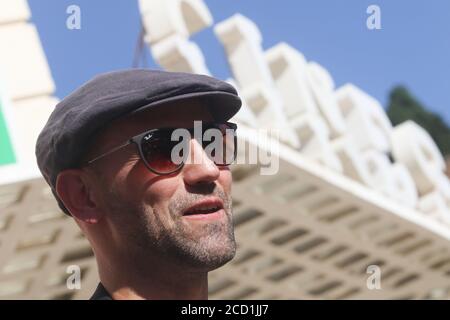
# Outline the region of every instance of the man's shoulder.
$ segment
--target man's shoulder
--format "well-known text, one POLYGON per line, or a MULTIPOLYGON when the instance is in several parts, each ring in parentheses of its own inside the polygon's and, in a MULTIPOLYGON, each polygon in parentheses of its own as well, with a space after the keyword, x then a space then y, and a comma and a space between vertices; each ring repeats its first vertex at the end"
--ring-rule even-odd
POLYGON ((113 300, 111 296, 101 283, 99 283, 95 291, 91 297, 90 300, 113 300))

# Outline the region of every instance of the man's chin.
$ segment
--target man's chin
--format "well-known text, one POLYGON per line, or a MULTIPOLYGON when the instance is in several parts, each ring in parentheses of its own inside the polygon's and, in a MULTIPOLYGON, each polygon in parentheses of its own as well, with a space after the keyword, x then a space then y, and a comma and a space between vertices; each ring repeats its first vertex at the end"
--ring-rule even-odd
POLYGON ((233 259, 236 253, 236 247, 233 241, 228 247, 221 246, 217 248, 213 246, 203 250, 200 252, 197 251, 196 254, 191 255, 189 259, 184 260, 184 264, 185 263, 189 264, 191 268, 195 269, 197 271, 209 272, 221 267, 233 259))
POLYGON ((235 249, 224 255, 223 255, 218 259, 209 265, 209 269, 208 272, 216 269, 221 267, 232 260, 234 258, 236 251, 235 249))

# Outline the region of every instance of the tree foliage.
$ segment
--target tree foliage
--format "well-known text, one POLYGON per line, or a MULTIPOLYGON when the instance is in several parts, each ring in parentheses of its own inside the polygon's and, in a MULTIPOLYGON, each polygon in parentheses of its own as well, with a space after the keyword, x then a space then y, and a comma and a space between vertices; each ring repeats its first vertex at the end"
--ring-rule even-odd
POLYGON ((403 86, 396 86, 390 93, 390 97, 387 114, 394 126, 407 120, 411 120, 415 122, 425 129, 432 137, 443 154, 450 157, 450 127, 445 122, 440 115, 429 111, 403 86))

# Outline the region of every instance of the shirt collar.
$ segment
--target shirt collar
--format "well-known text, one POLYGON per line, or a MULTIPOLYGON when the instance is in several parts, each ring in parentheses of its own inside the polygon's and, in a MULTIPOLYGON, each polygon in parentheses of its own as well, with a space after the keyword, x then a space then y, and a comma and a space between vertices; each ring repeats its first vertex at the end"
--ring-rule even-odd
POLYGON ((113 298, 112 297, 104 287, 100 281, 94 293, 91 297, 90 300, 113 300, 113 298))

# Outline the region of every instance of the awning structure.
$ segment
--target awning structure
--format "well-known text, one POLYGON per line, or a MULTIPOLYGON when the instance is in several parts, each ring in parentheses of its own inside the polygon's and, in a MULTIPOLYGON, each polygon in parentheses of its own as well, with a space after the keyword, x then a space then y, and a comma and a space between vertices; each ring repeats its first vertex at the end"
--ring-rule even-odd
POLYGON ((236 226, 236 235, 239 245, 238 256, 232 263, 213 273, 210 279, 210 289, 215 297, 225 298, 326 299, 405 299, 450 298, 450 235, 448 228, 437 222, 429 220, 419 212, 407 209, 388 199, 381 199, 377 193, 286 150, 280 149, 280 172, 273 176, 260 176, 256 166, 235 167, 233 173, 234 180, 233 191, 236 226), (380 271, 380 290, 371 286, 371 276, 378 267, 380 271))

